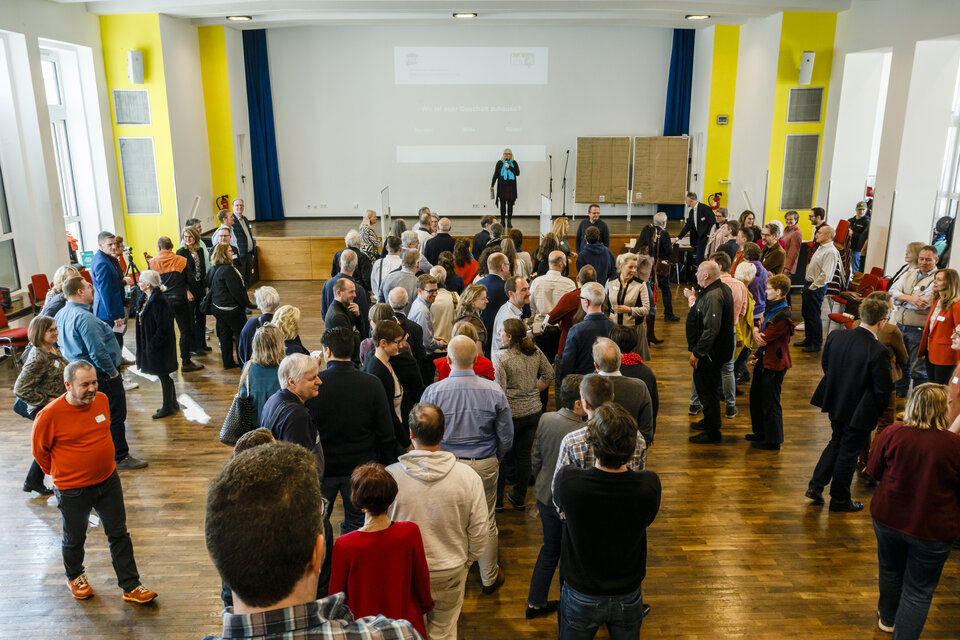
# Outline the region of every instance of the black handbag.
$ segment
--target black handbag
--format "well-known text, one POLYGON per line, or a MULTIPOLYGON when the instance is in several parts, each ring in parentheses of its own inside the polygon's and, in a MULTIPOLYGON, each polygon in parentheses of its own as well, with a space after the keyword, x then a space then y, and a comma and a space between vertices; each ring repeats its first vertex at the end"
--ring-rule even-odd
POLYGON ((237 393, 234 397, 223 423, 219 436, 220 441, 224 444, 233 446, 241 436, 258 427, 255 421, 256 411, 254 400, 249 394, 248 372, 249 368, 249 363, 244 369, 239 385, 237 393), (245 382, 247 386, 246 395, 242 395, 245 382))

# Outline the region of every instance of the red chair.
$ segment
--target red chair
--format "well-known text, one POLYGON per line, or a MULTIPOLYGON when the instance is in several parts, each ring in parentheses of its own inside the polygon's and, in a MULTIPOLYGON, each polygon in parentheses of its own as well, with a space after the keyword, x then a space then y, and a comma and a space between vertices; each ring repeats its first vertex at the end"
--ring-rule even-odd
POLYGON ((39 313, 39 309, 43 306, 39 304, 35 294, 34 284, 28 283, 27 287, 28 293, 28 297, 33 314, 35 315, 39 313))
POLYGON ((90 283, 92 284, 92 275, 90 271, 89 270, 84 268, 80 270, 80 275, 90 283))
POLYGON ((878 278, 878 279, 882 279, 884 274, 884 272, 882 268, 878 267, 875 267, 871 269, 870 274, 878 278))
MULTIPOLYGON (((28 330, 25 326, 21 328, 9 328, 0 330, 0 348, 8 348, 13 359, 16 369, 20 369, 19 358, 17 352, 17 348, 25 348, 29 342, 27 336, 28 330)), ((10 327, 5 312, 0 307, 0 327, 10 327)))
POLYGON ((46 274, 36 274, 31 277, 31 283, 33 286, 34 293, 38 302, 45 301, 48 292, 51 286, 46 274))

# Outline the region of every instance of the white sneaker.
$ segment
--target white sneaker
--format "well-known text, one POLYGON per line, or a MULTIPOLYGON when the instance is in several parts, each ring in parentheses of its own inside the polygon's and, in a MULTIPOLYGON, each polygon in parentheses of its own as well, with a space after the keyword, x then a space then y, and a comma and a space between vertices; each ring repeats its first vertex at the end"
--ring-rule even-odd
POLYGON ((125 391, 129 391, 137 389, 139 386, 139 384, 124 377, 123 382, 123 387, 125 391))
POLYGON ((893 633, 894 629, 894 624, 891 622, 886 622, 882 617, 878 610, 878 627, 883 631, 889 633, 893 633))
POLYGON ((800 331, 805 331, 805 323, 802 322, 797 325, 796 324, 795 330, 800 331))

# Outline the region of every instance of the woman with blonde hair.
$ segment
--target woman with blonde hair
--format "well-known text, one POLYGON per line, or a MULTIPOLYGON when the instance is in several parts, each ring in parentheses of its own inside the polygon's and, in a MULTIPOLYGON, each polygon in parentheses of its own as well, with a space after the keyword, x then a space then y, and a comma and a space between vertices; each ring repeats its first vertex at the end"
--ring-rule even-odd
POLYGON ((929 382, 945 384, 949 381, 951 373, 960 361, 960 352, 954 351, 951 347, 953 329, 960 323, 960 274, 952 269, 943 269, 936 272, 933 284, 934 300, 923 330, 917 358, 926 357, 926 369, 929 382))
MULTIPOLYGON (((222 363, 225 370, 239 366, 235 359, 235 339, 239 337, 245 323, 246 317, 245 311, 249 300, 242 276, 233 264, 233 250, 230 244, 217 244, 213 249, 211 255, 211 267, 207 274, 208 292, 204 302, 209 304, 209 311, 216 319, 216 329, 218 337, 222 363)), ((206 313, 208 309, 200 309, 206 313)))
POLYGON ((284 347, 286 356, 295 353, 301 353, 309 356, 309 351, 304 347, 299 336, 301 311, 297 307, 290 305, 283 305, 277 309, 273 317, 272 322, 281 332, 284 339, 284 347))
POLYGON ((550 230, 555 236, 559 246, 558 248, 565 253, 568 259, 575 258, 577 254, 571 250, 568 239, 569 225, 569 219, 565 216, 560 216, 555 219, 550 230))
POLYGON ((487 331, 480 314, 486 307, 488 303, 487 291, 485 285, 473 284, 468 286, 460 297, 454 324, 465 322, 473 326, 477 333, 478 339, 483 345, 488 344, 488 338, 487 331))
POLYGON ((947 430, 947 393, 941 385, 926 383, 915 388, 907 401, 902 424, 889 426, 877 438, 866 470, 879 483, 870 504, 877 544, 879 575, 878 623, 881 630, 894 633, 895 639, 920 638, 944 564, 949 556, 955 540, 960 539, 960 436, 947 430))
POLYGON ((188 294, 188 304, 189 314, 192 321, 191 344, 191 355, 204 355, 212 349, 206 346, 205 336, 206 326, 206 315, 199 311, 200 303, 206 293, 205 280, 208 257, 199 232, 193 225, 184 227, 181 236, 181 246, 176 253, 187 259, 187 266, 183 272, 185 277, 188 294))
POLYGON ((517 198, 517 178, 520 173, 518 164, 514 158, 511 149, 505 148, 502 157, 497 163, 494 170, 490 189, 492 196, 496 185, 496 195, 495 202, 500 206, 500 224, 507 228, 512 227, 512 218, 514 204, 517 198))
POLYGON ((267 400, 280 388, 278 376, 279 365, 285 356, 283 335, 279 328, 271 322, 266 322, 257 329, 251 343, 251 353, 250 358, 246 363, 240 381, 240 392, 253 399, 256 413, 256 424, 259 425, 261 420, 261 411, 267 400))
POLYGON ((635 328, 638 335, 638 345, 636 351, 644 361, 651 359, 645 324, 645 319, 651 308, 647 284, 637 277, 638 255, 630 252, 617 255, 616 266, 618 277, 607 281, 605 286, 607 302, 609 306, 608 316, 616 324, 635 328))
POLYGON ((361 235, 361 239, 359 247, 361 252, 369 258, 372 264, 378 259, 380 250, 380 240, 378 235, 374 226, 378 219, 376 211, 369 209, 365 211, 359 230, 361 235))
POLYGON ((905 262, 888 281, 887 290, 889 291, 896 281, 903 276, 910 270, 918 267, 919 252, 927 245, 923 242, 912 242, 907 245, 904 258, 905 262))
POLYGON ((51 288, 47 292, 44 304, 40 314, 51 318, 55 317, 56 313, 64 307, 66 303, 65 297, 62 291, 63 283, 67 278, 80 275, 79 271, 74 267, 70 265, 64 265, 57 268, 53 280, 51 288))
POLYGON ((503 240, 498 251, 506 256, 510 267, 510 276, 517 276, 522 275, 518 272, 517 267, 518 255, 514 241, 508 237, 503 239, 503 240))

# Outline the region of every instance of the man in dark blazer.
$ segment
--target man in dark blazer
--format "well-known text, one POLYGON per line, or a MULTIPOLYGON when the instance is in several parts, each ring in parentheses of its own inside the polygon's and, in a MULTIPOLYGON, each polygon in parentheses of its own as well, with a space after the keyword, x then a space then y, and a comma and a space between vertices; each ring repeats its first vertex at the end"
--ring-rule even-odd
MULTIPOLYGON (((342 278, 348 278, 354 281, 356 288, 355 301, 359 309, 359 315, 361 319, 368 318, 370 299, 368 292, 357 280, 356 273, 358 266, 357 254, 352 250, 346 250, 340 253, 340 271, 324 283, 321 293, 321 314, 325 317, 334 299, 334 288, 336 281, 342 278)), ((369 323, 362 323, 361 335, 364 339, 369 336, 369 323)))
POLYGON ((489 255, 487 261, 489 274, 476 282, 486 287, 488 300, 486 308, 481 312, 480 316, 486 328, 487 334, 487 342, 484 346, 484 353, 488 358, 490 354, 490 342, 492 341, 494 321, 499 310, 509 299, 505 289, 506 278, 510 276, 510 266, 505 254, 497 252, 489 255))
POLYGON ((705 258, 705 251, 709 236, 710 229, 716 221, 716 217, 711 207, 698 201, 698 195, 693 192, 687 192, 685 199, 685 204, 688 209, 686 221, 676 239, 677 242, 690 233, 691 239, 691 245, 695 247, 695 264, 699 265, 705 258))
POLYGON ((862 502, 852 501, 850 487, 858 454, 868 440, 880 416, 886 409, 893 389, 890 352, 877 340, 877 334, 886 321, 889 305, 879 300, 866 299, 860 307, 861 325, 855 329, 837 331, 828 335, 822 355, 823 376, 810 403, 829 414, 833 436, 819 458, 805 494, 816 505, 824 504, 822 493, 826 483, 830 484, 830 511, 853 512, 863 509, 862 502))
POLYGON ((439 255, 446 251, 453 252, 455 240, 450 234, 452 225, 450 219, 445 217, 439 220, 438 225, 438 233, 433 237, 426 241, 424 248, 424 254, 428 261, 433 265, 439 264, 439 255))
MULTIPOLYGON (((93 312, 96 316, 112 327, 122 327, 125 321, 124 292, 123 274, 120 268, 118 260, 114 256, 115 235, 108 231, 101 231, 98 236, 99 250, 92 256, 91 267, 92 281, 95 293, 93 312)), ((116 339, 122 348, 123 345, 123 331, 115 332, 116 339)))
MULTIPOLYGON (((426 360, 427 355, 423 340, 423 327, 409 319, 406 315, 405 310, 409 305, 407 291, 401 287, 396 287, 389 292, 387 300, 393 310, 398 322, 407 334, 407 343, 418 367, 426 360)), ((423 381, 428 384, 433 381, 423 381)))
POLYGON ((341 278, 334 283, 334 300, 324 317, 325 326, 327 330, 338 327, 342 327, 354 333, 354 347, 352 361, 359 366, 359 348, 362 334, 361 325, 367 322, 365 318, 361 320, 359 306, 355 301, 357 286, 351 278, 341 278))
POLYGON ((481 218, 481 231, 474 236, 472 246, 472 254, 475 259, 479 259, 479 257, 491 238, 490 228, 496 219, 490 215, 486 215, 481 218))
POLYGON ((567 374, 589 374, 595 371, 593 355, 593 345, 597 337, 607 337, 614 324, 601 310, 605 296, 605 289, 598 282, 589 282, 582 286, 579 294, 581 307, 586 314, 584 318, 570 329, 567 335, 558 377, 562 380, 567 374))

